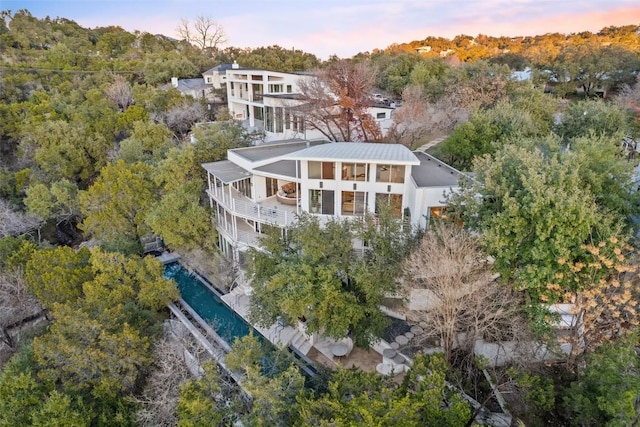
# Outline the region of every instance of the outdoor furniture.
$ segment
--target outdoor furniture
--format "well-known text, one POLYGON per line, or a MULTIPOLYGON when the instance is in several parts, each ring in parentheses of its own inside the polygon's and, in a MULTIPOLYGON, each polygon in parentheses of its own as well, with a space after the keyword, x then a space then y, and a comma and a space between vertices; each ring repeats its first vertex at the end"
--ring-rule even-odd
POLYGON ((346 343, 336 343, 331 346, 331 351, 333 355, 337 358, 341 358, 346 356, 349 350, 349 348, 346 343))

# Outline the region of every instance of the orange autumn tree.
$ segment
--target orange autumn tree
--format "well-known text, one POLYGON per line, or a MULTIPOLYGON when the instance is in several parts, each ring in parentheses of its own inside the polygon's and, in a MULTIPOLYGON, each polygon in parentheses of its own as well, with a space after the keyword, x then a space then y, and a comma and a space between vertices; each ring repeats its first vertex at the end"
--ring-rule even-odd
POLYGON ((575 292, 565 292, 558 283, 550 283, 546 286, 550 293, 555 293, 559 300, 574 303, 573 313, 575 317, 571 337, 574 353, 581 351, 591 351, 605 343, 615 341, 638 327, 640 320, 638 315, 640 267, 636 254, 630 245, 613 236, 596 244, 582 245, 589 255, 583 261, 568 263, 560 258, 559 263, 563 268, 555 275, 559 279, 571 278, 577 284, 575 292))

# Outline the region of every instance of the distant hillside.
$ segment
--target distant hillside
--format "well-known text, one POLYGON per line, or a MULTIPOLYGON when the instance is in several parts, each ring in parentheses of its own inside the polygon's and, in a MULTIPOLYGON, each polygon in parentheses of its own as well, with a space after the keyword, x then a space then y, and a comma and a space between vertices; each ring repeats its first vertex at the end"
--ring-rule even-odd
POLYGON ((459 35, 452 39, 428 36, 424 39, 390 45, 386 49, 375 49, 370 55, 385 53, 415 53, 426 58, 433 57, 445 57, 455 55, 461 62, 471 62, 481 59, 488 59, 506 55, 519 56, 535 61, 551 57, 567 45, 577 45, 587 43, 596 43, 604 46, 614 44, 624 47, 634 52, 640 52, 640 25, 628 25, 620 27, 608 26, 596 33, 584 32, 567 34, 555 33, 549 33, 544 35, 511 37, 497 37, 480 34, 475 37, 468 35, 459 35))

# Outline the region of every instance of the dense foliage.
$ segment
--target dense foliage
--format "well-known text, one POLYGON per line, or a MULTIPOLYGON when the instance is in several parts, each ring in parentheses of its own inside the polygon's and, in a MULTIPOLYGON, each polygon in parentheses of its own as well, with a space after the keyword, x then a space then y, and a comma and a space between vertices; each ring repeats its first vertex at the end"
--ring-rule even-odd
MULTIPOLYGON (((67 18, 36 18, 26 10, 0 12, 0 289, 2 345, 15 353, 0 371, 0 425, 136 425, 137 398, 159 356, 151 351, 165 317, 164 306, 178 296, 174 284, 163 278, 161 266, 152 258, 140 258, 140 239, 150 233, 161 236, 170 248, 216 250, 209 209, 201 203, 205 180, 199 164, 224 159, 228 148, 247 146, 254 138, 220 112, 211 117, 205 105, 172 89, 161 89, 172 77, 191 78, 220 63, 295 72, 321 69, 327 85, 340 94, 338 111, 330 99, 344 135, 332 139, 381 139, 377 123, 357 122, 374 88, 401 105, 387 139, 415 147, 436 134, 451 134, 435 153, 458 168, 474 172, 448 214, 479 234, 479 244, 492 257, 505 285, 524 298, 534 326, 547 326, 555 320, 543 309, 547 303, 572 302, 584 323, 580 333, 570 338, 583 346, 566 357, 566 366, 531 373, 524 368, 512 377, 527 394, 528 411, 554 425, 628 425, 638 421, 637 337, 626 335, 638 327, 638 266, 630 234, 639 211, 633 174, 635 146, 620 147, 622 137, 639 138, 640 96, 635 78, 640 67, 638 26, 606 27, 597 33, 553 34, 531 37, 456 36, 453 40, 431 37, 324 63, 310 53, 273 46, 250 49, 197 45, 143 32, 130 33, 118 27, 83 28, 67 18), (6 328, 33 318, 46 324, 16 341, 6 328), (512 72, 529 68, 532 81, 517 82, 512 72), (96 248, 70 249, 93 236, 96 248), (194 124, 213 118, 219 121, 207 126, 194 124), (608 99, 620 92, 615 105, 608 99)), ((362 347, 377 339, 386 322, 379 309, 386 293, 395 292, 409 241, 400 222, 381 213, 378 224, 368 217, 361 223, 329 222, 326 228, 306 217, 284 235, 266 234, 263 252, 252 252, 253 318, 266 326, 281 316, 290 324, 305 319, 309 333, 321 331, 338 339, 349 335, 362 347), (352 251, 352 240, 367 241, 367 249, 359 256, 352 251)), ((304 379, 287 357, 276 358, 278 369, 265 373, 253 342, 239 342, 228 362, 240 371, 254 397, 253 407, 220 398, 219 373, 206 364, 203 377, 184 383, 176 413, 181 425, 228 424, 240 418, 249 425, 466 425, 472 415, 468 406, 444 381, 456 377, 444 358, 417 356, 402 384, 359 371, 338 371, 313 393, 304 388, 304 379)), ((419 258, 414 278, 426 272, 419 258)), ((316 105, 329 97, 318 91, 316 105)), ((473 313, 467 302, 459 312, 473 313)))

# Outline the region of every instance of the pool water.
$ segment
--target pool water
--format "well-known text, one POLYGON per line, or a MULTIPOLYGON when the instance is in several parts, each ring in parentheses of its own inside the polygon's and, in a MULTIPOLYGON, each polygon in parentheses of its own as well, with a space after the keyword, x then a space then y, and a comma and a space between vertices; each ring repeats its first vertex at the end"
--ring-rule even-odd
POLYGON ((212 326, 216 333, 230 345, 234 342, 236 338, 240 338, 250 334, 251 328, 246 321, 233 311, 227 304, 222 301, 218 295, 197 277, 184 268, 178 263, 172 263, 165 266, 165 277, 174 279, 178 286, 181 296, 186 303, 208 323, 212 326))
MULTIPOLYGON (((232 345, 236 338, 241 338, 252 333, 262 345, 265 354, 260 361, 263 374, 271 377, 278 372, 280 367, 276 365, 276 359, 271 355, 277 349, 255 329, 229 307, 219 296, 219 292, 203 282, 199 277, 191 273, 177 262, 165 265, 164 276, 173 279, 177 284, 183 300, 201 317, 208 323, 223 340, 232 345)), ((309 360, 289 350, 298 365, 302 368, 306 379, 308 380, 317 373, 316 369, 309 360)))

